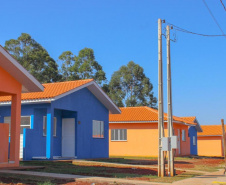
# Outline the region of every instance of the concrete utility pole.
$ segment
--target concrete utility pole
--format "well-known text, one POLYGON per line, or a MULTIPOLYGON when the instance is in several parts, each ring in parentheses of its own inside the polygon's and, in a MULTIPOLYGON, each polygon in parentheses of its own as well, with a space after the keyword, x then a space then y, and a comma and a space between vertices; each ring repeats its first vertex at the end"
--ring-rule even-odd
POLYGON ((158 133, 159 139, 158 146, 159 150, 158 155, 158 176, 160 177, 164 177, 165 173, 164 153, 162 150, 162 137, 164 137, 164 123, 163 104, 163 78, 162 59, 162 20, 160 19, 158 19, 158 99, 159 97, 158 106, 159 110, 158 111, 158 133))
MULTIPOLYGON (((171 73, 171 66, 170 49, 170 28, 168 24, 166 28, 167 48, 167 91, 168 115, 168 138, 169 136, 170 140, 173 135, 173 125, 172 102, 172 90, 171 73)), ((168 175, 170 176, 174 176, 174 160, 173 151, 172 147, 170 147, 170 151, 168 151, 168 175)), ((171 139, 170 142, 171 144, 171 139)))
POLYGON ((225 167, 224 174, 226 174, 226 148, 225 135, 224 121, 224 119, 221 119, 222 127, 222 138, 223 136, 222 141, 223 147, 223 151, 225 162, 225 167))

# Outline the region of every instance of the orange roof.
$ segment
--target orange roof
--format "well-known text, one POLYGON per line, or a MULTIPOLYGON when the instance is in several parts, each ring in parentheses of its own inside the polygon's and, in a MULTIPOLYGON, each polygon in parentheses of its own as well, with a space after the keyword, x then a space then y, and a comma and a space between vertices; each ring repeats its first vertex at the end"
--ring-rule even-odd
MULTIPOLYGON (((92 81, 94 80, 92 79, 85 79, 87 80, 82 80, 70 81, 62 82, 50 83, 42 84, 44 87, 44 91, 42 92, 24 93, 22 93, 21 101, 22 100, 29 100, 42 99, 46 99, 53 98, 60 95, 65 93, 69 91, 79 87, 92 81)), ((0 102, 6 102, 11 101, 11 96, 1 96, 0 98, 0 102)))
MULTIPOLYGON (((222 137, 222 125, 202 125, 201 127, 203 131, 204 132, 200 132, 199 131, 198 136, 212 136, 221 135, 222 137)), ((226 126, 225 124, 225 128, 226 130, 226 126)))
POLYGON ((196 118, 197 117, 194 116, 190 117, 181 117, 181 118, 186 120, 189 121, 194 122, 196 118))
MULTIPOLYGON (((139 121, 146 122, 144 121, 151 122, 149 121, 153 122, 158 121, 158 110, 145 106, 141 106, 143 107, 122 107, 120 108, 121 112, 121 114, 109 115, 109 121, 112 122, 141 122, 139 121)), ((195 123, 191 122, 175 116, 173 116, 173 120, 190 124, 195 125, 195 123)), ((164 121, 167 121, 167 115, 168 114, 164 113, 164 121)))

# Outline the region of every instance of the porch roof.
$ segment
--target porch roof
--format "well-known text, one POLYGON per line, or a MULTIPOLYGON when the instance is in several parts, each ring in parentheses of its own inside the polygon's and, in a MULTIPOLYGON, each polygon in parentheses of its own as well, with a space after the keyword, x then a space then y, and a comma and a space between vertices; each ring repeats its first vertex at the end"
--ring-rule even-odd
POLYGON ((43 91, 44 87, 30 74, 27 70, 9 54, 7 50, 5 50, 0 44, 0 66, 6 71, 22 85, 22 92, 38 92, 43 91))

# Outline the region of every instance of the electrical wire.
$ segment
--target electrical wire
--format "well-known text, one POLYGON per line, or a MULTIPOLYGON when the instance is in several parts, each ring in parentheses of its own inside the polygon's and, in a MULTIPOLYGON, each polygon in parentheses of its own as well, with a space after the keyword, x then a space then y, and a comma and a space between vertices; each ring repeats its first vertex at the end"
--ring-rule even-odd
POLYGON ((225 38, 226 35, 225 34, 221 35, 211 35, 199 33, 193 32, 182 28, 168 22, 165 22, 168 24, 174 27, 175 30, 183 32, 197 35, 201 36, 212 37, 219 37, 224 36, 225 38))
POLYGON ((223 35, 225 35, 222 29, 216 19, 211 11, 208 6, 206 2, 204 1, 206 0, 203 0, 203 2, 208 10, 210 14, 219 28, 221 31, 223 35))
POLYGON ((222 0, 220 0, 221 3, 224 8, 225 12, 226 10, 226 8, 222 0))

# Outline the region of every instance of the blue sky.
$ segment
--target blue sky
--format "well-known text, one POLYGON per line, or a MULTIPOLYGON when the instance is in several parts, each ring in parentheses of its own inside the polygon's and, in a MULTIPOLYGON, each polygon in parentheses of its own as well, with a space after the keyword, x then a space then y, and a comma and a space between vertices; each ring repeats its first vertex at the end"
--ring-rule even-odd
MULTIPOLYGON (((84 47, 88 47, 94 49, 96 59, 102 66, 107 75, 108 80, 110 80, 112 73, 132 60, 144 68, 146 74, 150 79, 154 86, 154 94, 158 97, 158 57, 157 22, 158 18, 164 19, 169 22, 178 26, 195 32, 207 34, 222 34, 209 13, 202 0, 155 0, 54 0, 41 0, 37 1, 23 0, 9 0, 1 2, 0 21, 1 25, 0 38, 0 44, 4 46, 5 41, 13 38, 15 39, 22 33, 28 33, 47 50, 52 57, 57 61, 59 55, 64 51, 70 50, 75 54, 84 47)), ((201 124, 220 124, 220 119, 225 118, 226 92, 226 58, 225 51, 226 37, 202 37, 191 34, 179 32, 174 29, 171 33, 176 34, 177 42, 171 44, 172 75, 173 85, 173 114, 177 116, 196 116, 201 124)), ((220 0, 206 0, 206 2, 226 34, 226 12, 220 2, 220 0)), ((164 96, 165 112, 167 112, 166 105, 166 62, 165 39, 163 39, 164 84, 164 96)), ((222 1, 226 6, 226 0, 222 1)))

